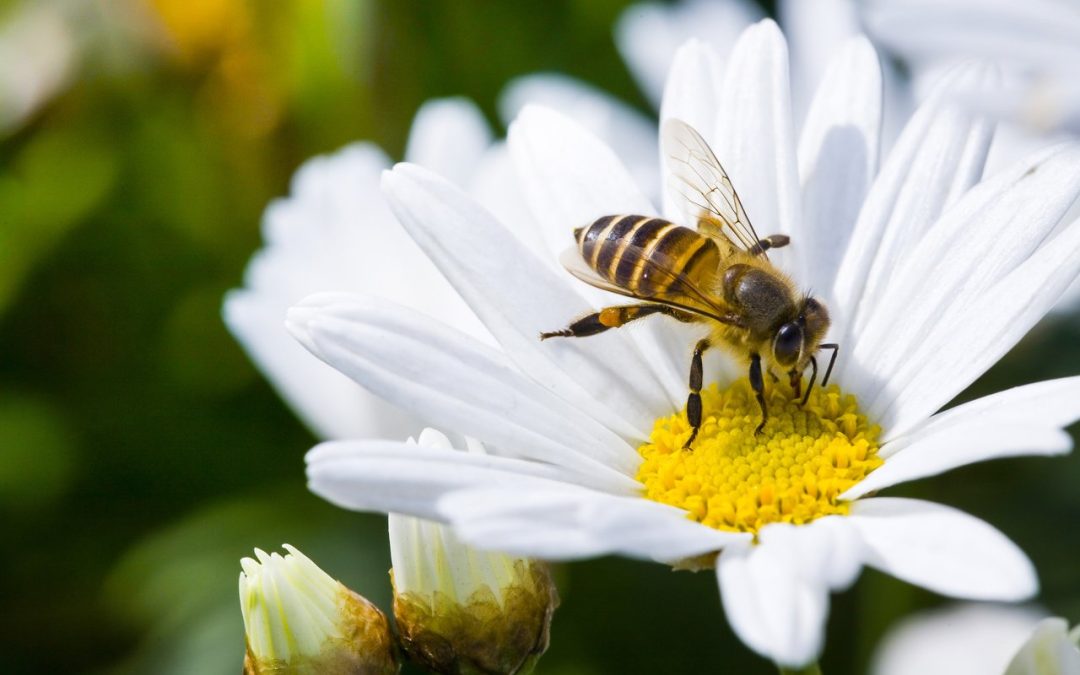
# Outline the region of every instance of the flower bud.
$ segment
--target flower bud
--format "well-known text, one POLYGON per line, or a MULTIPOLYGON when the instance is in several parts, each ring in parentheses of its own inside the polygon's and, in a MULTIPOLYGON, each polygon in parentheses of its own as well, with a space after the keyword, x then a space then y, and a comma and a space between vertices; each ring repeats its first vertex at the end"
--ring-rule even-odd
POLYGON ((1004 675, 1061 675, 1071 673, 1080 673, 1080 625, 1069 632, 1068 625, 1064 619, 1053 617, 1042 620, 1035 628, 1031 635, 1011 661, 1004 675))
MULTIPOLYGON (((508 674, 528 673, 548 646, 550 621, 558 602, 556 589, 545 564, 502 554, 475 550, 462 543, 448 526, 391 513, 389 523, 392 565, 391 576, 395 593, 394 612, 402 646, 410 659, 437 673, 467 675, 471 673, 508 674)), ((445 436, 429 429, 420 436, 420 446, 451 448, 445 436)), ((482 451, 477 444, 470 444, 471 451, 482 451)))
POLYGON ((460 543, 449 528, 423 520, 391 514, 390 519, 391 552, 393 563, 394 611, 403 648, 410 658, 435 672, 448 674, 487 673, 511 674, 528 672, 548 645, 550 620, 559 600, 545 564, 524 559, 473 550, 460 543))
POLYGON ((286 544, 287 555, 254 550, 258 561, 248 558, 240 560, 243 570, 239 578, 239 590, 246 636, 245 675, 384 675, 398 672, 391 631, 387 619, 377 607, 332 578, 295 548, 286 544))

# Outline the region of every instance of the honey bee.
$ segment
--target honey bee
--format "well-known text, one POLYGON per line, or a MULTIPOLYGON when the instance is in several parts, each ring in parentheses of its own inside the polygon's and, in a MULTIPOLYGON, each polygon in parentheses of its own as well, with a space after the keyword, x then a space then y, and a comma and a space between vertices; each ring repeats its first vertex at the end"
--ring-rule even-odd
POLYGON ((636 215, 608 215, 573 231, 577 245, 563 253, 561 262, 576 278, 601 289, 644 301, 640 304, 607 307, 570 323, 566 329, 541 333, 540 338, 591 336, 658 313, 685 323, 705 323, 711 328, 709 335, 695 345, 690 369, 687 417, 693 431, 683 448, 689 450, 702 424, 702 354, 712 346, 721 346, 748 363, 748 378, 761 410, 761 421, 754 433, 760 433, 768 420, 763 371, 777 381, 773 366, 787 374, 795 395, 799 397, 803 372, 811 365, 812 373, 802 403, 807 401, 819 374, 815 352, 826 348, 833 352, 822 383, 827 384, 840 346, 822 342, 831 322, 824 303, 799 291, 793 281, 769 261, 766 251, 788 245, 790 238, 784 234, 758 238, 727 173, 701 136, 685 122, 669 119, 662 128, 662 147, 672 175, 671 188, 687 221, 697 229, 681 226, 661 218, 636 215))

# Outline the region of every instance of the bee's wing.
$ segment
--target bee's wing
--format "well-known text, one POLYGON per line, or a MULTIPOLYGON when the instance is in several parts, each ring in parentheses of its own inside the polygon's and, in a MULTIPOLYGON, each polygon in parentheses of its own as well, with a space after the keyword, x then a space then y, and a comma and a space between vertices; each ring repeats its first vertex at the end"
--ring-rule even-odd
POLYGON ((714 239, 724 255, 729 255, 735 250, 752 251, 757 246, 759 239, 750 222, 729 177, 708 145, 696 130, 681 120, 669 119, 663 125, 661 138, 662 150, 671 173, 668 185, 685 218, 703 234, 714 239))
MULTIPOLYGON (((698 315, 720 320, 728 311, 706 295, 684 274, 675 272, 665 265, 655 263, 641 256, 642 263, 650 276, 655 280, 663 279, 669 282, 667 289, 660 295, 642 295, 606 280, 586 264, 577 247, 573 246, 563 251, 559 258, 561 263, 574 277, 596 288, 632 298, 676 307, 698 315)), ((633 255, 636 251, 630 250, 626 253, 633 255)))

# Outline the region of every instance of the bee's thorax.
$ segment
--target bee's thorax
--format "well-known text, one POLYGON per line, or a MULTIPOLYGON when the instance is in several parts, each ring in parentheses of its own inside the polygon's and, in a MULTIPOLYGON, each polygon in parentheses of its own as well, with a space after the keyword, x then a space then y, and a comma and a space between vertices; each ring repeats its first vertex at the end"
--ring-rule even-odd
POLYGON ((723 277, 723 290, 725 300, 742 316, 747 328, 751 334, 761 339, 774 334, 781 326, 795 318, 797 313, 796 306, 790 287, 783 278, 768 270, 745 263, 738 263, 726 268, 723 277))

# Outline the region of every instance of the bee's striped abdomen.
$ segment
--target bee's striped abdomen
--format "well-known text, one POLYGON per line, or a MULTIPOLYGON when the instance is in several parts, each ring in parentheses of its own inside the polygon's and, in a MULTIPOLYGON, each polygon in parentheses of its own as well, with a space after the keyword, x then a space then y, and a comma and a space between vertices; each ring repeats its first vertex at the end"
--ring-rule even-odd
POLYGON ((579 250, 586 263, 603 278, 642 297, 659 296, 669 289, 680 275, 690 276, 703 265, 715 268, 719 260, 719 250, 712 240, 691 229, 679 226, 661 218, 633 215, 615 215, 601 217, 588 226, 575 231, 579 250))

